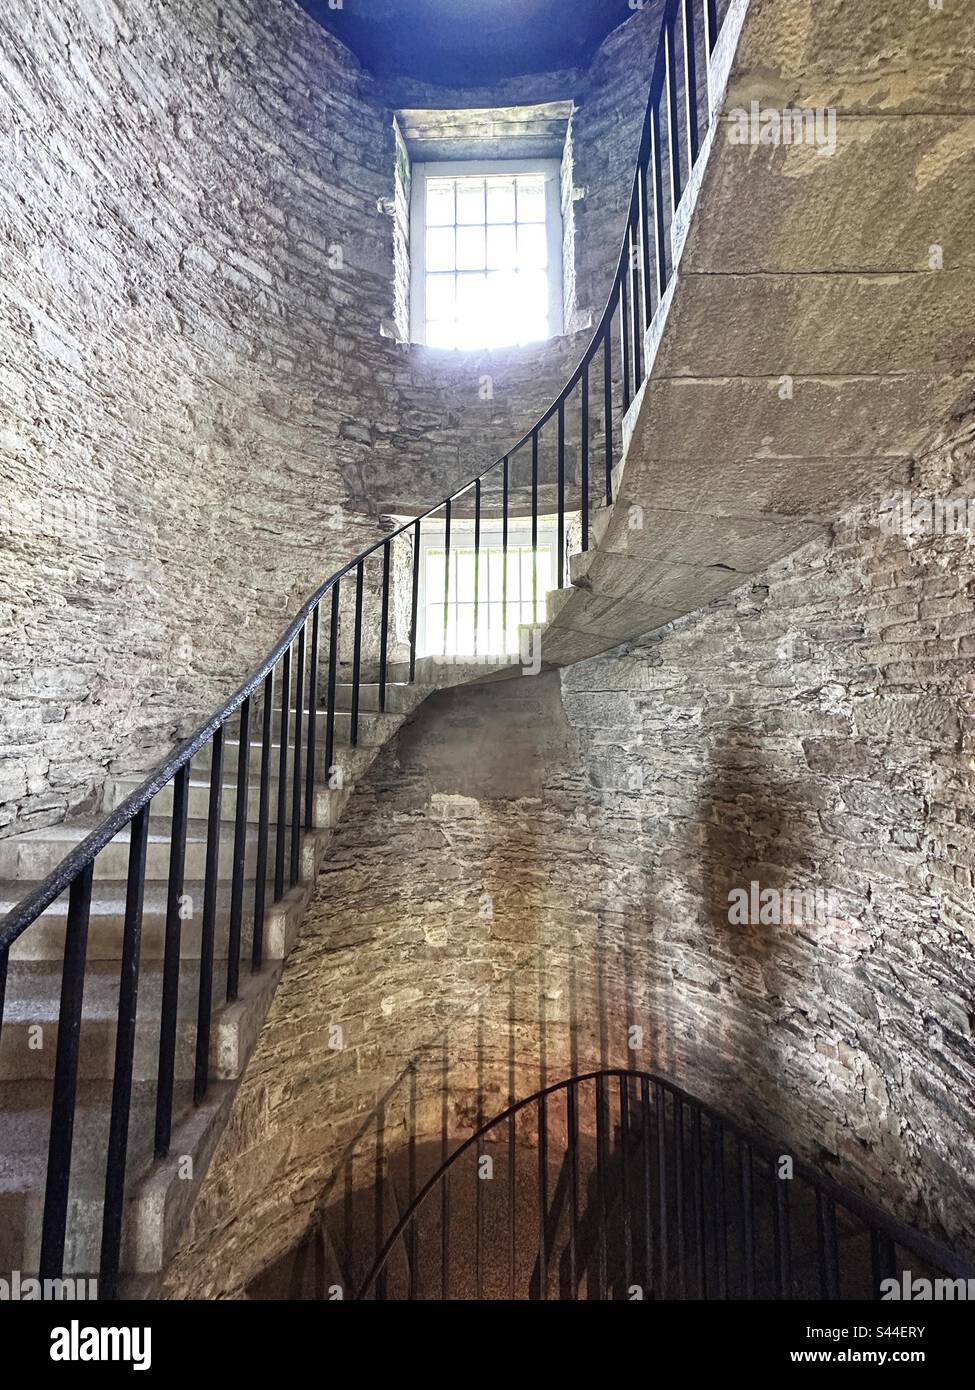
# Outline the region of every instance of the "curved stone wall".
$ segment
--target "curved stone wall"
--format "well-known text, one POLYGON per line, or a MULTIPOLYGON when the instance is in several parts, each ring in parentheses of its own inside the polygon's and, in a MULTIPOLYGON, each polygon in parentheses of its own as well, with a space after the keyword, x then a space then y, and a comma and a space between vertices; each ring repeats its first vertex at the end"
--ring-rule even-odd
MULTIPOLYGON (((753 583, 644 642, 563 672, 446 692, 427 703, 356 792, 320 881, 317 902, 288 966, 169 1284, 174 1296, 232 1292, 297 1239, 316 1205, 371 1179, 378 1145, 391 1154, 408 1139, 462 1138, 514 1096, 596 1064, 654 1068, 941 1239, 975 1249, 971 1099, 975 1085, 975 846, 970 772, 975 658, 971 534, 903 536, 879 509, 861 510, 753 583), (758 884, 758 918, 742 923, 731 895, 758 884)), ((920 501, 971 491, 975 475, 975 415, 918 467, 909 492, 920 501)))
MULTIPOLYGON (((0 462, 6 499, 0 511, 4 762, 0 778, 0 835, 94 806, 106 772, 147 768, 206 715, 254 666, 316 583, 378 535, 379 510, 390 505, 424 508, 503 450, 550 401, 581 351, 581 337, 501 354, 437 354, 398 345, 381 332, 393 317, 393 227, 377 203, 393 194, 392 95, 361 71, 352 56, 289 0, 111 0, 61 5, 14 0, 0 19, 3 179, 0 226, 6 248, 0 304, 0 462)), ((598 108, 575 142, 594 196, 619 173, 596 145, 634 157, 632 55, 617 36, 610 58, 598 59, 598 108)), ((577 237, 577 253, 588 267, 613 264, 621 228, 604 216, 577 237)), ((503 99, 532 101, 535 88, 589 105, 586 74, 522 80, 503 99)), ((625 26, 640 41, 650 13, 625 26)))

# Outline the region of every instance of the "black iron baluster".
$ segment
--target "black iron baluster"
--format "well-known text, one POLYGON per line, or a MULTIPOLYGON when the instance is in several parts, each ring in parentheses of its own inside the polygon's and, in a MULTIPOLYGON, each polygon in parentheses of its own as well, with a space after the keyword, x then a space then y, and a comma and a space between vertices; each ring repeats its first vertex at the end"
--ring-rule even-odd
POLYGON ((509 511, 509 459, 507 455, 503 460, 502 471, 502 631, 506 638, 507 630, 508 553, 509 511))
POLYGON ((292 648, 290 645, 281 658, 281 705, 279 726, 277 820, 275 854, 274 900, 279 902, 285 893, 285 882, 288 747, 290 724, 291 684, 291 664, 292 648))
POLYGON ((751 1300, 755 1295, 755 1252, 752 1154, 750 1145, 743 1139, 739 1139, 740 1200, 743 1297, 751 1300))
POLYGON ((87 941, 94 863, 90 862, 78 872, 70 887, 63 961, 54 1077, 39 1269, 39 1278, 61 1278, 63 1266, 74 1125, 87 941))
POLYGON ((672 1099, 674 1114, 675 1157, 674 1172, 677 1260, 678 1285, 681 1299, 687 1298, 686 1219, 687 1195, 685 1189, 686 1156, 685 1147, 684 1105, 681 1096, 675 1095, 672 1099))
POLYGON ((684 34, 683 38, 687 128, 688 134, 689 164, 691 171, 699 158, 700 147, 696 38, 696 31, 694 11, 696 0, 682 0, 684 34))
MULTIPOLYGON (((416 1160, 417 1142, 417 1069, 415 1064, 410 1064, 410 1095, 408 1153, 408 1187, 407 1200, 411 1205, 417 1193, 417 1164, 416 1160)), ((415 1301, 417 1295, 418 1239, 417 1224, 415 1218, 410 1221, 406 1239, 408 1272, 408 1301, 415 1301)))
POLYGON ((5 946, 0 947, 0 1039, 2 1039, 5 997, 8 967, 9 947, 5 946))
POLYGON ((537 624, 538 582, 537 549, 538 545, 538 486, 539 464, 539 432, 537 428, 532 435, 531 472, 531 495, 532 519, 531 534, 532 556, 532 621, 537 624))
MULTIPOLYGON (((631 329, 627 272, 624 270, 620 283, 618 294, 618 303, 620 319, 621 371, 622 381, 622 416, 626 415, 632 400, 632 358, 630 336, 631 329)), ((632 228, 628 227, 626 241, 628 252, 628 258, 632 259, 631 240, 632 228)))
POLYGON ((837 1300, 840 1296, 836 1218, 835 1203, 821 1192, 817 1191, 816 1199, 817 1233, 817 1250, 820 1291, 820 1297, 825 1300, 837 1300))
POLYGON ((612 370, 612 315, 607 324, 603 343, 604 357, 604 439, 605 461, 605 494, 607 507, 613 504, 613 484, 612 479, 614 456, 613 389, 612 370))
POLYGON ((170 1145, 174 1086, 181 932, 190 763, 177 770, 173 784, 173 804, 170 840, 170 851, 161 1004, 154 1148, 155 1157, 162 1158, 168 1154, 170 1145))
POLYGON ((451 555, 451 537, 452 499, 447 499, 445 506, 445 562, 443 616, 443 654, 447 656, 449 622, 450 565, 451 555))
POLYGON ((357 748, 358 740, 361 665, 361 647, 363 600, 364 564, 360 559, 356 570, 353 664, 351 706, 350 733, 350 745, 357 748))
POLYGON ((479 598, 481 519, 481 481, 479 477, 475 482, 475 517, 474 540, 474 651, 477 656, 479 649, 479 598))
MULTIPOLYGON (((651 217, 648 192, 648 179, 650 175, 649 161, 646 165, 641 165, 638 172, 638 214, 640 229, 641 255, 641 272, 644 321, 648 331, 652 323, 654 311, 652 264, 650 245, 651 237, 651 217)), ((652 145, 649 156, 652 157, 652 145)))
POLYGON ((789 1181, 778 1176, 774 1159, 771 1164, 771 1172, 774 1191, 774 1225, 776 1281, 778 1298, 786 1300, 792 1297, 790 1218, 789 1201, 789 1181))
POLYGON ((644 1203, 643 1208, 644 1234, 644 1270, 645 1296, 649 1297, 653 1289, 654 1279, 653 1242, 652 1162, 651 1145, 651 1117, 650 1082, 648 1077, 642 1076, 640 1084, 640 1102, 641 1108, 644 1203))
POLYGON ((130 844, 124 921, 110 1127, 107 1154, 100 1258, 99 1295, 103 1300, 117 1297, 124 1204, 124 1194, 135 1048, 140 955, 149 817, 149 807, 145 806, 135 816, 130 827, 130 844))
POLYGON ((557 474, 558 497, 557 542, 557 554, 558 588, 562 589, 565 584, 565 465, 566 443, 565 404, 564 398, 559 401, 558 411, 557 474))
POLYGON ((327 787, 332 788, 334 758, 336 697, 339 624, 340 581, 336 581, 332 591, 329 638, 329 661, 327 689, 326 736, 325 761, 325 782, 327 787))
POLYGON ((252 954, 252 971, 258 971, 263 965, 263 932, 267 886, 268 840, 269 836, 271 752, 274 673, 272 669, 265 678, 263 692, 261 769, 260 776, 258 833, 255 878, 255 891, 252 954))
POLYGON ((536 1115, 537 1125, 538 1157, 538 1201, 539 1253, 538 1257, 539 1279, 539 1299, 544 1302, 547 1298, 548 1267, 547 1262, 548 1166, 548 1151, 547 1108, 546 1097, 543 1095, 538 1098, 536 1115))
MULTIPOLYGON (((306 829, 311 830, 313 826, 317 761, 318 684, 320 652, 320 604, 316 604, 313 611, 309 671, 309 717, 306 755, 305 822, 306 829)), ((384 702, 384 688, 381 684, 380 699, 384 702)))
POLYGON ((657 287, 656 301, 658 308, 666 291, 668 283, 668 264, 666 250, 666 239, 661 142, 661 128, 659 102, 660 94, 658 90, 651 97, 651 165, 653 185, 655 260, 657 287))
POLYGON ((209 1080, 209 1059, 216 908, 219 870, 220 814, 222 789, 224 728, 220 725, 213 736, 210 781, 203 916, 202 922, 195 1074, 194 1079, 194 1101, 198 1104, 205 1098, 209 1080))
POLYGON ((482 1201, 481 1197, 482 1183, 481 1173, 482 1143, 480 1137, 475 1144, 475 1297, 477 1301, 481 1301, 483 1295, 482 1282, 482 1201))
POLYGON ((896 1255, 894 1242, 886 1233, 872 1226, 870 1231, 871 1247, 871 1263, 873 1282, 873 1297, 879 1298, 881 1285, 884 1280, 896 1278, 896 1255))
POLYGON ((621 1196, 623 1211, 623 1298, 628 1298, 632 1280, 632 1218, 630 1184, 629 1132, 630 1128, 629 1111, 629 1078, 622 1074, 619 1078, 621 1196))
POLYGON ((683 186, 681 160, 677 70, 675 38, 676 11, 672 10, 665 15, 664 26, 665 77, 668 96, 668 138, 670 161, 672 208, 675 215, 682 196, 683 186))
POLYGON ((667 1299, 669 1282, 668 1273, 668 1251, 669 1243, 668 1220, 668 1173, 666 1127, 666 1096, 663 1088, 659 1083, 655 1083, 655 1102, 657 1126, 658 1166, 658 1195, 659 1229, 658 1246, 660 1279, 658 1296, 662 1299, 667 1299))
POLYGON ((719 27, 718 22, 717 0, 705 0, 705 5, 707 49, 709 55, 713 52, 717 41, 719 27))
POLYGON ((597 1269, 598 1273, 597 1298, 605 1299, 607 1288, 608 1244, 608 1197, 606 1179, 607 1156, 606 1151, 607 1144, 606 1105, 603 1074, 599 1074, 595 1079, 597 1199, 599 1217, 598 1258, 597 1269))
POLYGON ((517 1248, 516 1235, 516 1122, 515 1115, 511 1114, 508 1121, 508 1251, 509 1273, 509 1296, 513 1301, 516 1291, 516 1252, 517 1248))
POLYGON ((581 383, 581 544, 583 553, 587 552, 589 548, 590 510, 589 483, 590 443, 590 401, 589 397, 590 377, 589 371, 590 365, 588 359, 583 367, 581 383))
POLYGON ((385 713, 387 700, 388 638, 391 540, 387 539, 383 546, 383 560, 381 610, 380 652, 378 706, 380 714, 385 713))
MULTIPOLYGON (((442 1301, 447 1301, 449 1293, 450 1223, 450 1208, 449 1193, 450 1169, 444 1173, 441 1192, 441 1293, 442 1301)), ((442 1047, 441 1126, 441 1164, 446 1165, 449 1149, 449 1066, 446 1039, 442 1047)))
POLYGON ((227 1002, 236 1000, 238 993, 244 878, 247 842, 250 747, 250 701, 248 697, 241 706, 238 749, 232 882, 228 945, 226 996, 227 1002))
POLYGON ((642 233, 640 217, 639 187, 643 183, 639 168, 637 174, 637 195, 633 208, 630 238, 630 273, 629 292, 632 338, 633 397, 638 394, 643 377, 641 304, 643 299, 640 286, 640 268, 642 264, 642 233))
POLYGON ((724 1127, 716 1120, 711 1120, 712 1154, 712 1191, 716 1286, 716 1294, 719 1299, 726 1299, 728 1295, 727 1262, 727 1237, 725 1203, 724 1142, 724 1127))
POLYGON ((411 684, 415 682, 416 668, 418 605, 421 543, 421 519, 417 519, 414 526, 413 539, 413 560, 410 641, 410 655, 409 680, 411 684))
MULTIPOLYGON (((384 1244, 385 1230, 384 1190, 385 1186, 385 1156, 384 1145, 385 1123, 385 1106, 380 1102, 376 1114, 376 1135, 374 1169, 374 1258, 378 1258, 384 1244)), ((387 1265, 384 1263, 377 1276, 375 1286, 375 1296, 378 1301, 385 1301, 387 1290, 387 1265)))
POLYGON ((294 686, 295 692, 294 750, 293 761, 290 866, 290 887, 298 882, 300 867, 302 784, 302 746, 306 632, 306 624, 303 624, 298 635, 297 658, 294 686))
POLYGON ((700 1109, 694 1105, 691 1124, 694 1225, 693 1229, 696 1267, 698 1282, 698 1294, 701 1299, 707 1299, 707 1281, 704 1212, 704 1190, 702 1116, 700 1109))
POLYGON ((568 1087, 566 1092, 567 1114, 567 1137, 569 1149, 569 1223, 568 1268, 570 1299, 574 1302, 578 1297, 577 1246, 579 1172, 578 1167, 578 1117, 576 1099, 576 1088, 577 1084, 574 1080, 568 1087))
POLYGON ((444 1175, 442 1186, 441 1215, 441 1251, 442 1273, 442 1298, 445 1302, 449 1297, 450 1245, 450 1187, 451 1173, 449 1169, 444 1175))

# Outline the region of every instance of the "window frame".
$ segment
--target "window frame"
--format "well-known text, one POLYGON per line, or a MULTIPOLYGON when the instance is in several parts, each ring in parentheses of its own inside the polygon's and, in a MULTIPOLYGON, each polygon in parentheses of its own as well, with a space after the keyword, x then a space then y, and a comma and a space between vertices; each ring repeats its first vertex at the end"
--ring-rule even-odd
MULTIPOLYGON (((487 177, 509 175, 536 175, 544 178, 546 198, 546 235, 548 252, 549 338, 540 341, 550 341, 564 334, 564 289, 562 193, 562 164, 560 159, 534 159, 442 161, 419 162, 413 165, 410 206, 410 334, 412 342, 426 346, 426 220, 427 180, 431 178, 487 177)), ((438 351, 507 351, 522 345, 511 343, 499 346, 469 349, 444 347, 438 351)))
MULTIPOLYGON (((424 524, 420 545, 419 586, 417 609, 417 654, 430 656, 435 659, 460 660, 474 657, 504 659, 506 653, 462 653, 444 658, 442 653, 427 650, 427 561, 429 552, 445 550, 445 524, 424 524)), ((547 592, 557 584, 556 571, 557 524, 554 518, 539 519, 535 549, 549 548, 551 555, 549 586, 540 575, 537 598, 538 610, 533 622, 539 625, 545 624, 547 592)), ((532 549, 531 518, 513 517, 508 523, 508 549, 532 549)), ((491 519, 482 523, 480 538, 480 551, 501 550, 503 543, 502 522, 491 519)), ((452 528, 451 552, 474 549, 473 523, 459 531, 452 528)), ((451 601, 453 607, 459 602, 455 596, 451 601)))

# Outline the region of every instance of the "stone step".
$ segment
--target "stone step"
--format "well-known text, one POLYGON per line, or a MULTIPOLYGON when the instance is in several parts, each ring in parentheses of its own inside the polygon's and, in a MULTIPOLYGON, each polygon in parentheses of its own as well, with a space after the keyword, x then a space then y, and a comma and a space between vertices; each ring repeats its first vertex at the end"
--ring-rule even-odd
MULTIPOLYGON (((178 1083, 174 1095, 174 1123, 169 1158, 154 1162, 155 1083, 137 1081, 133 1086, 128 1139, 127 1176, 130 1183, 123 1228, 122 1269, 137 1275, 158 1274, 189 1212, 230 1111, 234 1085, 229 1082, 212 1082, 203 1103, 194 1106, 189 1082, 178 1083)), ((0 1143, 0 1270, 19 1269, 23 1275, 37 1272, 51 1113, 51 1082, 35 1080, 0 1083, 0 1109, 5 1117, 0 1143)), ((111 1095, 109 1082, 79 1080, 74 1124, 64 1274, 82 1275, 98 1271, 111 1095)))
MULTIPOLYGON (((53 962, 19 961, 10 963, 0 1047, 0 1082, 53 1078, 60 1013, 61 966, 53 962)), ((214 962, 210 1050, 210 1075, 219 1081, 237 1079, 265 1014, 280 973, 274 966, 253 974, 246 960, 241 969, 237 1000, 228 1006, 226 1000, 227 963, 225 958, 214 962)), ((113 1074, 118 1014, 119 964, 89 963, 85 978, 78 1075, 85 1080, 110 1080, 113 1074)), ((157 1076, 162 984, 162 962, 146 962, 140 970, 133 1074, 136 1081, 151 1081, 157 1076)), ((199 992, 200 960, 190 958, 180 961, 177 1018, 176 1076, 190 1080, 194 1074, 199 992)))
MULTIPOLYGON (((43 880, 100 824, 100 818, 87 817, 55 826, 27 832, 0 841, 0 881, 43 880)), ((166 880, 169 874, 171 823, 170 817, 150 817, 146 862, 146 880, 166 880)), ((96 881, 125 879, 128 871, 130 828, 126 826, 96 857, 94 873, 96 881)), ((188 820, 185 856, 185 878, 202 880, 205 876, 207 845, 207 821, 200 819, 188 820)), ((222 820, 219 827, 218 879, 227 881, 232 877, 233 824, 222 820)), ((254 878, 257 858, 258 838, 256 826, 248 825, 245 858, 245 877, 254 878)), ((268 837, 269 861, 273 864, 276 845, 276 833, 272 825, 268 837)), ((290 855, 291 829, 286 829, 285 852, 290 855)), ((305 835, 299 831, 303 855, 305 835)))
MULTIPOLYGON (((360 711, 358 722, 358 746, 381 746, 396 733, 406 716, 400 712, 380 714, 360 711)), ((351 712, 336 711, 334 719, 334 741, 337 746, 349 746, 351 734, 351 712)), ((316 717, 316 739, 318 756, 323 754, 327 732, 328 712, 319 710, 316 717)), ((276 748, 280 745, 280 709, 273 711, 271 747, 276 748)), ((302 728, 302 756, 304 761, 309 725, 307 711, 303 709, 302 728)), ((289 722, 288 741, 289 751, 294 749, 294 710, 292 709, 289 722)), ((261 727, 260 720, 255 724, 252 720, 251 737, 253 741, 260 742, 261 727)), ((239 733, 236 723, 231 723, 229 732, 236 739, 239 733)), ((200 763, 206 750, 202 750, 193 763, 200 763)))
MULTIPOLYGON (((386 689, 386 714, 409 714, 432 692, 430 687, 406 681, 388 681, 386 689)), ((359 688, 359 713, 379 713, 379 682, 361 682, 359 688)), ((351 682, 336 683, 336 712, 351 712, 353 688, 351 682)), ((318 688, 318 711, 327 710, 327 677, 324 672, 318 688)), ((275 695, 275 709, 280 712, 280 690, 275 695)), ((292 697, 291 706, 292 714, 297 705, 292 697)), ((302 708, 307 712, 308 706, 307 696, 302 708)))
MULTIPOLYGON (((341 780, 341 788, 336 785, 335 789, 347 789, 360 781, 381 751, 381 744, 361 743, 355 747, 337 744, 333 750, 332 769, 339 769, 339 775, 332 774, 336 784, 341 780)), ((225 742, 224 761, 224 788, 235 785, 239 743, 235 738, 225 742)), ((255 782, 260 775, 263 757, 262 743, 251 739, 249 759, 249 781, 255 782)), ((276 743, 271 749, 270 772, 272 780, 272 817, 276 811, 276 798, 278 789, 279 747, 276 743)), ((194 761, 194 771, 199 771, 201 777, 208 774, 210 752, 208 747, 194 761)), ((286 785, 291 783, 290 772, 293 761, 293 748, 288 748, 289 774, 286 785)), ((325 747, 322 741, 317 751, 317 757, 323 766, 325 747)))
MULTIPOLYGON (((320 829, 336 825, 351 792, 351 785, 341 789, 332 789, 318 784, 313 787, 313 824, 320 829)), ((190 818, 205 820, 208 814, 210 789, 209 776, 193 771, 190 776, 188 787, 188 813, 190 818)), ((106 811, 116 808, 141 785, 144 777, 112 777, 105 783, 104 804, 106 811)), ((235 822, 237 797, 235 761, 232 778, 225 778, 221 801, 221 819, 226 822, 235 822)), ((252 823, 259 822, 260 804, 260 776, 249 775, 247 791, 247 820, 252 823)), ((153 798, 152 807, 154 815, 172 815, 174 788, 171 781, 153 798)), ((272 822, 276 818, 278 784, 276 779, 272 784, 269 810, 272 822)), ((287 787, 292 788, 293 779, 289 768, 287 787)), ((303 777, 301 807, 304 815, 304 781, 303 777)), ((239 744, 234 744, 235 758, 239 744)), ((289 816, 291 807, 289 790, 289 816)))
MULTIPOLYGON (((468 656, 454 658, 435 656, 418 658, 416 665, 417 679, 431 691, 468 684, 474 684, 521 675, 520 657, 500 657, 493 655, 481 658, 468 656)), ((409 668, 408 663, 393 663, 390 673, 398 679, 406 678, 409 668)))
MULTIPOLYGON (((89 923, 87 961, 118 961, 121 957, 125 907, 126 886, 123 880, 103 880, 94 885, 89 923)), ((13 943, 9 960, 63 961, 68 900, 64 893, 13 943)), ((266 886, 263 952, 265 960, 281 960, 295 937, 299 923, 299 906, 294 889, 277 903, 273 902, 273 881, 266 886)), ((140 956, 143 962, 161 960, 164 954, 168 888, 164 881, 148 881, 145 886, 140 956)), ((184 880, 183 909, 186 914, 181 922, 180 949, 183 958, 199 958, 202 924, 203 880, 184 880)), ((228 880, 218 883, 214 956, 218 960, 226 957, 228 944, 231 884, 228 880)), ((253 878, 244 883, 242 932, 243 952, 248 953, 251 947, 255 886, 253 878)), ((0 884, 0 915, 7 913, 38 884, 28 881, 0 884)))

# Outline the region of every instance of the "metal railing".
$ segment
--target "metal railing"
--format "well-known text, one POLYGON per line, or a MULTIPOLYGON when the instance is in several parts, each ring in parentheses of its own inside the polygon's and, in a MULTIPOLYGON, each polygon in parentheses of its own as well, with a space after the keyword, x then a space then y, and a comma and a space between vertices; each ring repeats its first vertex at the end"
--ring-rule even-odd
POLYGON ((707 85, 708 62, 718 37, 717 0, 666 0, 652 66, 649 95, 620 254, 608 302, 579 364, 556 399, 506 455, 427 512, 379 539, 322 583, 251 677, 6 916, 0 926, 0 1030, 11 946, 64 892, 68 899, 39 1268, 42 1279, 60 1277, 64 1266, 90 909, 97 858, 120 833, 129 833, 129 847, 110 1125, 106 1156, 100 1270, 103 1297, 117 1292, 124 1211, 147 856, 153 800, 173 784, 155 1107, 155 1156, 168 1156, 172 1138, 180 972, 181 908, 188 829, 191 764, 204 753, 210 759, 193 1098, 199 1105, 211 1085, 210 1047, 226 743, 235 726, 238 738, 226 1001, 239 997, 245 918, 249 918, 251 970, 262 969, 266 904, 281 901, 300 877, 302 834, 313 827, 316 786, 327 783, 337 744, 337 684, 341 673, 351 686, 347 743, 359 745, 360 690, 367 663, 377 676, 379 714, 386 711, 390 674, 391 586, 394 544, 412 545, 408 681, 416 680, 420 551, 423 525, 442 517, 446 553, 445 616, 449 604, 451 521, 473 509, 475 565, 484 513, 501 517, 502 549, 507 560, 509 516, 530 506, 533 551, 537 550, 539 514, 557 515, 557 585, 564 586, 567 570, 566 517, 578 507, 582 550, 589 550, 593 497, 612 503, 614 469, 622 454, 622 420, 645 379, 645 337, 673 273, 671 229, 711 113, 707 85), (253 880, 247 867, 248 794, 255 777, 258 803, 253 880), (352 615, 351 662, 340 660, 340 606, 346 598, 352 615), (578 431, 578 478, 567 477, 567 436, 570 426, 578 431), (251 768, 251 738, 260 739, 256 767, 251 768))
POLYGON ((911 1277, 975 1279, 975 1264, 907 1226, 774 1144, 747 1134, 733 1122, 658 1074, 607 1068, 565 1079, 511 1105, 459 1145, 409 1201, 355 1293, 356 1299, 610 1299, 877 1299, 884 1280, 911 1277))

